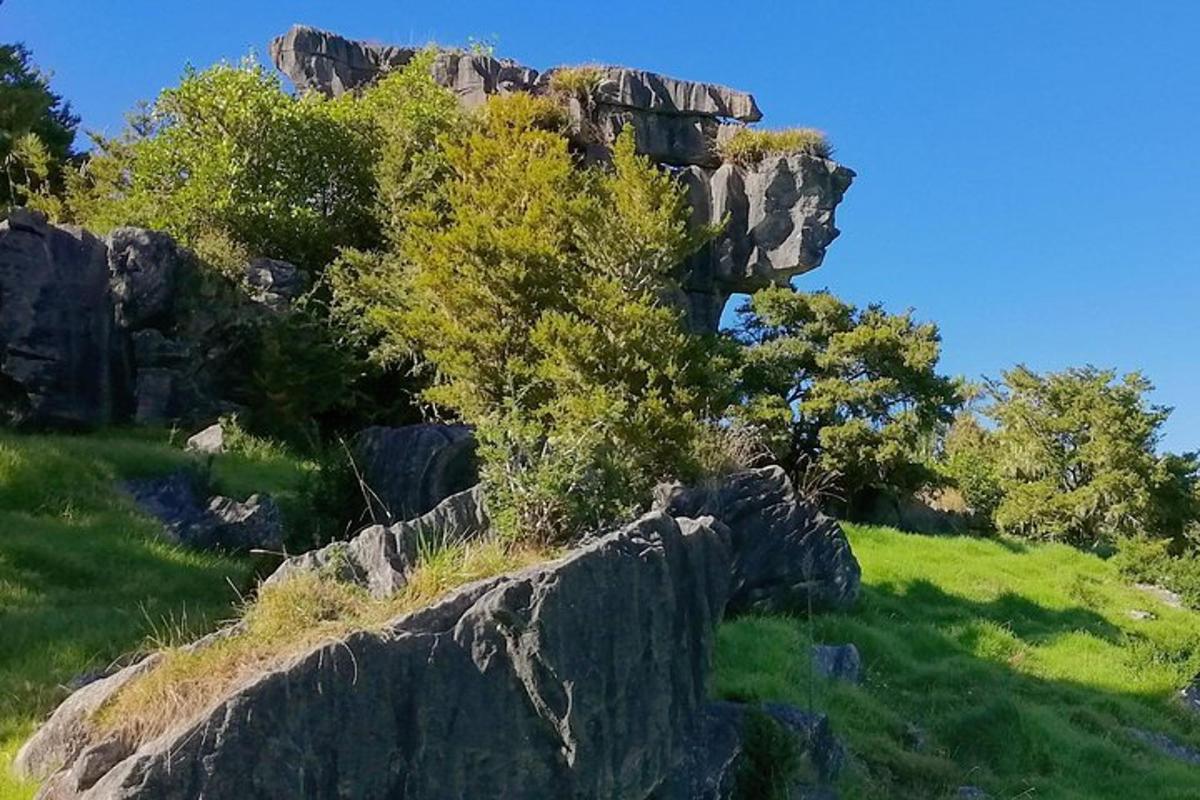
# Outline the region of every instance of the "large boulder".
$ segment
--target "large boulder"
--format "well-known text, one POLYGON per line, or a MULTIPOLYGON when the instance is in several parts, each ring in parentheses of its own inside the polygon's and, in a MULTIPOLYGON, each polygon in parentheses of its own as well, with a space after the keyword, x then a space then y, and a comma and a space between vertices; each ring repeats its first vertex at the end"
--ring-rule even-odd
POLYGON ((854 604, 860 590, 861 569, 839 524, 798 498, 785 472, 777 466, 735 473, 712 487, 695 488, 674 484, 659 486, 655 507, 675 516, 692 517, 711 515, 725 524, 731 531, 734 560, 728 612, 805 613, 809 610, 845 610, 854 604))
POLYGON ((713 520, 677 520, 655 512, 556 561, 458 589, 433 606, 398 618, 381 631, 363 632, 315 646, 218 699, 196 717, 178 719, 169 731, 145 743, 98 742, 87 747, 47 748, 48 759, 26 758, 21 763, 28 774, 49 775, 42 798, 105 800, 144 798, 281 798, 386 797, 529 800, 551 797, 646 798, 660 786, 693 738, 706 703, 708 660, 729 583, 729 533, 713 520))
POLYGON ((127 415, 131 401, 128 385, 129 368, 125 348, 117 330, 109 279, 108 251, 104 243, 79 227, 49 225, 41 214, 18 209, 0 224, 0 419, 33 426, 88 427, 103 424, 127 415))
POLYGON ((356 436, 352 449, 357 466, 367 487, 372 519, 389 523, 411 519, 429 511, 449 496, 468 489, 478 482, 478 472, 475 454, 476 443, 469 427, 462 425, 445 425, 428 423, 397 427, 376 426, 365 429, 356 436))
POLYGON ((110 280, 117 322, 123 329, 135 331, 145 329, 169 330, 174 324, 176 308, 183 284, 189 279, 194 263, 166 233, 126 227, 114 230, 107 239, 110 280))

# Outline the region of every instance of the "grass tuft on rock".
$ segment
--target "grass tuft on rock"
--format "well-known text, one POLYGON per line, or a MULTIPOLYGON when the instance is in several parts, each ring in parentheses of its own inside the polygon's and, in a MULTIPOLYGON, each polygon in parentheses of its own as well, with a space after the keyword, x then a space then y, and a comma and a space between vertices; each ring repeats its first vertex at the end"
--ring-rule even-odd
POLYGON ((555 93, 570 97, 574 97, 584 102, 592 98, 598 89, 604 77, 603 69, 600 65, 589 64, 556 68, 550 73, 549 82, 550 89, 555 93))
POLYGON ((454 588, 548 560, 554 552, 515 545, 493 537, 466 544, 454 544, 426 553, 403 590, 388 598, 375 599, 360 587, 317 572, 299 574, 283 583, 263 587, 256 599, 244 607, 240 622, 227 633, 198 647, 180 646, 162 650, 162 662, 129 684, 98 710, 93 720, 99 734, 114 734, 130 742, 144 742, 198 716, 237 688, 326 643, 336 643, 359 631, 384 631, 392 621, 431 602, 454 588))
POLYGON ((826 158, 832 158, 833 150, 824 132, 810 128, 796 128, 776 130, 742 128, 718 145, 719 154, 723 160, 744 166, 753 166, 772 156, 803 154, 826 158))

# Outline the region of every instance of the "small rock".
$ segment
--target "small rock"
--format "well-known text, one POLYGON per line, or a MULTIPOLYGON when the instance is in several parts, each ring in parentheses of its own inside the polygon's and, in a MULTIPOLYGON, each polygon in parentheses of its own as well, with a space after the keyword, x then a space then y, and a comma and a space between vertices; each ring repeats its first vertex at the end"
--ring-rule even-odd
POLYGON ((1128 733, 1136 740, 1170 758, 1183 762, 1195 765, 1200 765, 1200 752, 1187 746, 1177 742, 1165 734, 1134 728, 1127 728, 1128 733))
POLYGON ((186 450, 206 454, 219 454, 225 452, 224 443, 224 433, 221 423, 216 422, 188 438, 186 444, 186 450))
POLYGON ((165 535, 173 541, 196 549, 260 549, 277 550, 281 548, 283 535, 282 516, 276 503, 267 495, 253 495, 244 502, 221 496, 214 496, 203 502, 200 481, 188 470, 180 470, 164 477, 129 481, 124 486, 140 507, 163 523, 165 535))
POLYGON ((1162 602, 1169 607, 1174 608, 1183 608, 1184 604, 1181 596, 1177 593, 1163 587, 1152 584, 1144 583, 1138 583, 1134 586, 1141 591, 1154 597, 1162 602))
POLYGON ((235 550, 263 549, 276 551, 282 549, 283 529, 281 512, 275 501, 269 496, 256 494, 250 496, 246 501, 240 502, 227 497, 217 496, 210 499, 208 510, 216 522, 212 534, 203 547, 210 549, 216 547, 235 550))
POLYGON ((982 789, 978 787, 969 785, 959 786, 956 792, 955 797, 959 800, 989 800, 989 795, 982 789))
POLYGON ((906 723, 903 735, 903 740, 906 747, 910 750, 917 753, 924 752, 928 746, 928 737, 926 731, 922 728, 912 723, 906 723))
POLYGON ((817 644, 812 646, 811 656, 816 673, 828 679, 842 681, 857 685, 862 683, 860 654, 854 644, 834 645, 817 644))
POLYGON ((304 275, 296 266, 288 262, 265 258, 255 258, 246 266, 245 277, 251 299, 274 312, 280 313, 287 311, 304 290, 304 275))
POLYGON ((1137 609, 1132 609, 1127 612, 1130 618, 1137 621, 1151 621, 1157 619, 1157 616, 1153 613, 1148 611, 1137 609))

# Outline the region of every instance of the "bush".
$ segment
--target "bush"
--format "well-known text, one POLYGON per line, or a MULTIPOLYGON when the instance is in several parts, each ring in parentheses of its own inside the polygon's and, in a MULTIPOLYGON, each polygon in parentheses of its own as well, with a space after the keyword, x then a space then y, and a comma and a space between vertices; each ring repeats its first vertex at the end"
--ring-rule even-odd
POLYGON ((803 469, 814 468, 824 475, 839 475, 841 494, 851 512, 867 504, 876 492, 908 495, 936 477, 927 466, 921 448, 938 427, 949 422, 962 401, 957 382, 937 373, 941 339, 935 325, 915 322, 909 313, 892 315, 876 304, 860 310, 825 292, 803 293, 783 286, 761 290, 739 309, 739 323, 733 334, 744 346, 739 383, 740 403, 731 413, 760 429, 780 461, 798 482, 803 469))
POLYGON ((991 386, 992 404, 985 411, 996 423, 995 433, 990 438, 1002 493, 994 514, 996 525, 1005 532, 1034 538, 1063 539, 1078 545, 1093 546, 1149 531, 1159 536, 1163 513, 1155 507, 1171 489, 1163 484, 1164 473, 1182 480, 1182 491, 1195 492, 1186 472, 1161 464, 1155 450, 1168 409, 1150 405, 1145 397, 1152 387, 1138 372, 1117 378, 1116 372, 1087 367, 1040 375, 1019 365, 991 386))
POLYGON ((1178 593, 1189 607, 1200 609, 1200 555, 1194 549, 1177 556, 1170 553, 1170 540, 1145 536, 1134 536, 1118 540, 1114 563, 1123 576, 1133 581, 1157 585, 1178 593))
POLYGON ((21 44, 0 45, 0 211, 4 205, 21 205, 32 199, 43 203, 42 210, 50 210, 43 205, 62 190, 62 169, 72 157, 72 147, 79 118, 71 112, 70 105, 50 89, 49 77, 33 66, 30 52, 21 44))
POLYGON ((806 154, 828 159, 832 157, 833 150, 824 132, 809 128, 799 128, 780 130, 760 130, 746 127, 741 129, 718 145, 719 154, 723 160, 746 166, 753 166, 771 156, 798 154, 806 154))
POLYGON ((521 94, 491 98, 472 128, 447 142, 445 154, 453 178, 417 212, 407 215, 397 251, 382 257, 356 257, 335 270, 339 301, 369 321, 364 333, 379 360, 394 361, 419 353, 436 376, 424 399, 476 426, 484 478, 497 524, 511 535, 541 539, 568 538, 623 517, 646 499, 654 481, 694 470, 693 444, 721 380, 704 344, 686 333, 677 310, 659 302, 669 286, 669 272, 701 243, 688 229, 688 205, 675 180, 635 154, 631 130, 618 137, 611 168, 581 168, 569 151, 564 113, 551 101, 521 94))

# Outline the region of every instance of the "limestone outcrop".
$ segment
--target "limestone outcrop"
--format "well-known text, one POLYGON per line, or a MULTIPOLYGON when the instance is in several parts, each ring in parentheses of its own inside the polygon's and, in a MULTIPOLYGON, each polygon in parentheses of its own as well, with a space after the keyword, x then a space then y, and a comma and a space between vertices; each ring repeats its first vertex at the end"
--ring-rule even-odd
MULTIPOLYGON (((800 583, 819 598, 849 598, 856 575, 809 571, 801 547, 812 561, 829 561, 822 549, 849 549, 835 524, 813 525, 782 476, 768 470, 736 474, 714 490, 668 490, 674 509, 712 507, 723 515, 693 518, 658 509, 613 533, 594 538, 557 560, 458 588, 428 607, 397 617, 380 630, 364 631, 313 646, 234 688, 149 742, 128 742, 91 730, 90 716, 110 695, 154 665, 144 661, 73 694, 23 748, 15 763, 22 774, 45 780, 41 800, 142 800, 166 798, 384 798, 537 800, 548 797, 609 798, 613 800, 726 800, 738 761, 743 706, 708 701, 708 676, 717 623, 732 608, 755 610, 767 598, 796 603, 800 583), (760 514, 749 505, 765 501, 760 514)), ((415 537, 431 533, 443 538, 479 535, 488 525, 476 491, 453 496, 420 519, 367 529, 336 552, 330 548, 287 561, 270 580, 284 581, 304 569, 359 583, 379 597, 400 590, 418 556, 415 537)), ((792 732, 819 782, 834 778, 845 756, 823 717, 782 706, 765 709, 792 732)), ((222 639, 219 632, 193 646, 202 648, 222 639)))
MULTIPOLYGON (((560 97, 573 119, 575 145, 592 158, 601 159, 625 125, 632 127, 639 152, 680 173, 694 208, 693 225, 727 224, 720 235, 680 269, 681 300, 694 330, 716 330, 725 302, 732 293, 752 292, 772 284, 780 284, 821 265, 827 248, 839 234, 834 213, 856 174, 829 159, 799 153, 770 157, 757 164, 723 163, 719 143, 763 116, 752 94, 713 84, 683 80, 625 67, 597 65, 584 67, 590 87, 585 94, 560 97)), ((384 74, 408 63, 418 50, 351 40, 309 27, 296 26, 270 44, 272 61, 298 88, 333 96, 365 86, 384 74)), ((454 92, 468 109, 481 105, 488 95, 516 91, 555 94, 555 74, 567 68, 555 67, 543 72, 483 53, 438 50, 431 70, 437 82, 454 92)))
POLYGON ((208 419, 235 408, 228 397, 246 377, 239 348, 245 342, 244 328, 266 313, 281 314, 302 290, 302 279, 294 265, 258 258, 246 266, 244 292, 200 275, 193 256, 164 233, 135 228, 118 228, 103 240, 77 227, 51 224, 39 213, 15 208, 0 225, 0 421, 32 427, 83 428, 130 422, 157 424, 208 419))
POLYGON ((476 443, 469 426, 426 423, 397 427, 374 426, 364 429, 355 437, 352 448, 356 463, 368 490, 371 519, 389 523, 412 519, 429 511, 449 496, 466 490, 477 483, 476 443))

